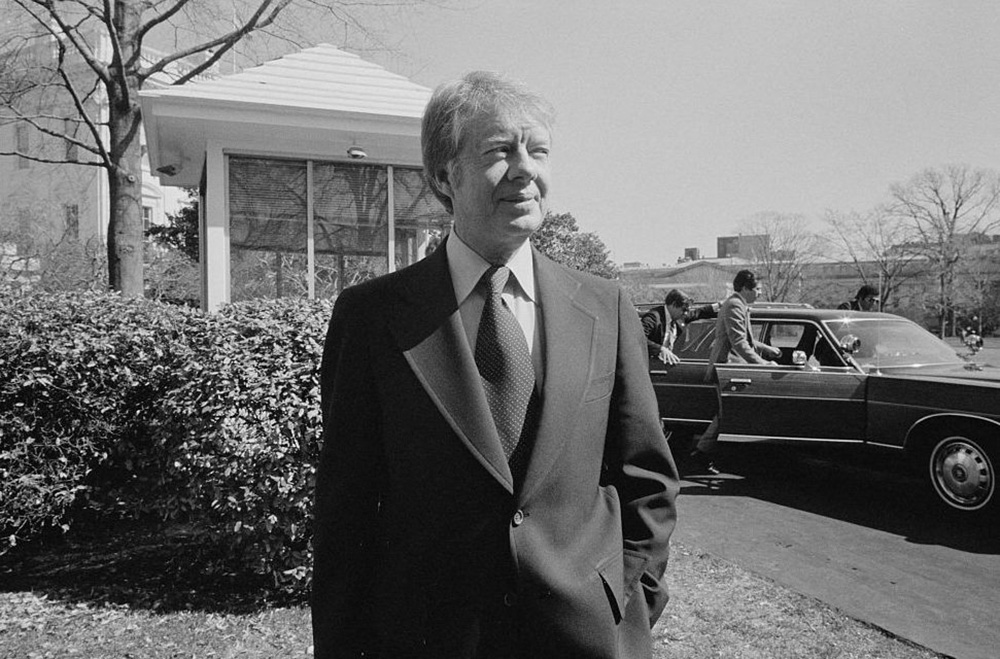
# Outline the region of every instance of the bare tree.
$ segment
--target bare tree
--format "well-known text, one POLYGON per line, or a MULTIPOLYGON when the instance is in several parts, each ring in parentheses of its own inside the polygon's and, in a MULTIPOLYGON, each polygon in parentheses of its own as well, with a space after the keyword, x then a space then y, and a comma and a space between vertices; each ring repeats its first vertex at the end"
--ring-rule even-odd
POLYGON ((915 237, 906 248, 927 258, 937 280, 938 288, 937 310, 941 337, 945 336, 947 322, 954 302, 956 269, 960 258, 970 245, 983 235, 1000 227, 1000 178, 993 172, 961 165, 950 165, 935 169, 926 169, 903 184, 894 184, 890 189, 892 200, 890 212, 907 223, 915 237))
POLYGON ((808 230, 806 221, 803 215, 771 212, 761 212, 741 222, 739 228, 741 235, 745 237, 749 249, 745 249, 741 239, 740 253, 752 262, 759 279, 765 282, 769 299, 776 302, 799 301, 808 295, 809 282, 802 275, 806 265, 815 261, 818 253, 816 234, 808 230))
POLYGON ((45 136, 74 146, 58 156, 22 150, 18 145, 0 154, 49 163, 73 162, 78 165, 103 168, 108 172, 110 217, 107 235, 109 286, 129 296, 143 295, 143 270, 141 195, 140 105, 137 92, 158 75, 177 85, 199 76, 225 58, 236 61, 236 45, 257 37, 268 56, 274 53, 275 40, 287 50, 306 35, 317 35, 318 26, 333 31, 370 36, 364 26, 374 8, 420 4, 418 0, 234 0, 222 3, 211 0, 0 0, 0 15, 4 15, 0 44, 4 52, 0 68, 0 120, 16 121, 45 136), (157 52, 146 46, 154 42, 170 52, 157 52))
POLYGON ((915 266, 922 261, 919 252, 908 247, 913 243, 913 231, 906 221, 890 213, 884 206, 879 206, 863 215, 856 212, 844 213, 829 210, 826 214, 825 221, 829 228, 824 238, 832 253, 851 263, 863 282, 879 287, 882 308, 889 306, 901 285, 920 273, 921 268, 915 266))
POLYGON ((977 245, 973 246, 969 253, 964 254, 957 273, 952 310, 952 325, 958 330, 960 321, 971 328, 982 336, 984 329, 993 329, 996 325, 995 320, 1000 314, 1000 308, 997 303, 1000 290, 1000 247, 991 241, 983 240, 977 245))

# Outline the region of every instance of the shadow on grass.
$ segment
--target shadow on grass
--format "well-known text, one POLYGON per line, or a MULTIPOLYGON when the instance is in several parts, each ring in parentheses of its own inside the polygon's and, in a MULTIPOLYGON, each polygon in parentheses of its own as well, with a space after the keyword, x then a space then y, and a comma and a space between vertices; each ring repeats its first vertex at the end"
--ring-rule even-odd
POLYGON ((0 592, 30 591, 46 595, 50 599, 73 603, 126 605, 131 608, 163 613, 182 611, 198 611, 218 613, 250 613, 275 606, 304 602, 305 596, 294 596, 274 589, 269 579, 262 576, 225 570, 225 554, 221 549, 206 545, 198 534, 183 526, 165 526, 154 524, 114 523, 75 529, 65 536, 20 546, 0 557, 0 592))

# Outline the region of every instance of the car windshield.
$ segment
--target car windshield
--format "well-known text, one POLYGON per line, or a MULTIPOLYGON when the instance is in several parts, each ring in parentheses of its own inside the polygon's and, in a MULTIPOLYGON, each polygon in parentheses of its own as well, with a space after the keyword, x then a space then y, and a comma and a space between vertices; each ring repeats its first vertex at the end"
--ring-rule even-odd
POLYGON ((953 348, 923 328, 905 319, 867 318, 848 318, 840 320, 828 321, 825 323, 840 342, 848 334, 860 338, 860 346, 853 356, 862 367, 884 367, 952 363, 964 363, 962 359, 953 348))

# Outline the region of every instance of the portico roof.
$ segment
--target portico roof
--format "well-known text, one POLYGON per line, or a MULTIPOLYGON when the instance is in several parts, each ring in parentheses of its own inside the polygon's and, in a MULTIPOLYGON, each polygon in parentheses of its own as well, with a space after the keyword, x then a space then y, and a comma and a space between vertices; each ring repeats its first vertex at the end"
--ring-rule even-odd
POLYGON ((345 158, 347 146, 361 146, 373 162, 420 165, 419 140, 420 118, 432 91, 364 59, 324 43, 236 74, 140 92, 151 170, 161 170, 160 181, 166 185, 198 186, 207 145, 211 141, 233 150, 322 158, 345 158))

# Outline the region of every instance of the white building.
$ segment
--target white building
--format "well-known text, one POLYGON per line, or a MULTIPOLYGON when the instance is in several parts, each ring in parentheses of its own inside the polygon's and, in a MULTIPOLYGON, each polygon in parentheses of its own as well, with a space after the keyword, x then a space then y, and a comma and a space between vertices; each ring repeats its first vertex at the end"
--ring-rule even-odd
MULTIPOLYGON (((61 138, 44 134, 26 121, 13 118, 13 113, 4 112, 0 124, 0 152, 18 152, 55 162, 39 162, 19 156, 0 157, 0 251, 10 260, 18 252, 17 237, 27 235, 52 243, 71 239, 89 245, 94 251, 103 253, 109 220, 108 179, 106 170, 99 166, 66 164, 75 161, 94 161, 94 157, 61 138)), ((87 142, 91 140, 86 128, 70 120, 76 113, 67 94, 48 90, 30 94, 20 100, 20 109, 28 115, 46 115, 51 118, 35 119, 55 132, 72 134, 87 142)), ((176 212, 187 197, 185 190, 161 186, 150 173, 148 159, 143 157, 142 205, 144 225, 165 224, 167 214, 176 212)), ((29 56, 39 65, 52 67, 56 52, 51 38, 39 38, 28 52, 19 53, 19 57, 29 56)), ((92 70, 81 60, 70 55, 66 70, 79 89, 89 89, 95 76, 92 70)), ((107 98, 99 86, 86 103, 88 114, 99 123, 107 122, 107 98)), ((92 40, 97 58, 107 61, 111 58, 111 48, 106 35, 95 35, 92 40)), ((163 85, 170 83, 165 73, 148 84, 163 85)), ((101 134, 107 145, 107 130, 101 134)), ((143 145, 146 137, 140 133, 143 145)))
POLYGON ((353 283, 408 265, 432 251, 451 220, 425 184, 421 173, 420 120, 431 90, 329 45, 320 45, 230 76, 141 93, 150 164, 164 185, 199 188, 201 197, 202 307, 211 310, 228 301, 255 297, 332 296, 353 283))

